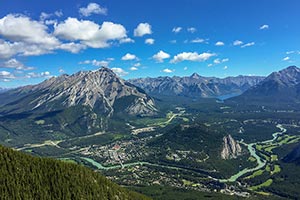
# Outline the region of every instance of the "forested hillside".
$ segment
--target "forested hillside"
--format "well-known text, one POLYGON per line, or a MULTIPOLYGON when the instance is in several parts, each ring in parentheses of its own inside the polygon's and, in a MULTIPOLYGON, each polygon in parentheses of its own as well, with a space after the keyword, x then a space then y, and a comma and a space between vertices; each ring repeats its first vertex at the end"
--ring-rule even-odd
POLYGON ((148 198, 137 193, 132 192, 113 183, 99 174, 91 170, 79 165, 47 158, 34 157, 5 147, 0 146, 0 199, 65 199, 111 199, 109 200, 118 199, 118 200, 125 199, 148 199, 148 198))

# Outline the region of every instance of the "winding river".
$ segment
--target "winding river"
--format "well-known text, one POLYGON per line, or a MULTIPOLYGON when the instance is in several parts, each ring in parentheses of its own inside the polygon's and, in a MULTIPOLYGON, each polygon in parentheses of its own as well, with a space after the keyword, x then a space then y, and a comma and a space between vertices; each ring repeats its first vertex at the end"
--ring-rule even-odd
POLYGON ((242 144, 246 145, 251 156, 255 158, 257 162, 257 166, 253 168, 246 168, 240 171, 229 178, 227 179, 219 179, 220 182, 234 182, 240 177, 248 173, 256 171, 262 168, 266 165, 266 161, 261 158, 256 152, 255 148, 253 147, 258 143, 264 143, 262 144, 270 143, 274 142, 280 135, 284 134, 287 130, 284 128, 283 128, 281 124, 278 124, 276 127, 280 129, 280 132, 276 132, 272 134, 273 139, 268 140, 261 142, 254 143, 248 144, 244 143, 242 144))

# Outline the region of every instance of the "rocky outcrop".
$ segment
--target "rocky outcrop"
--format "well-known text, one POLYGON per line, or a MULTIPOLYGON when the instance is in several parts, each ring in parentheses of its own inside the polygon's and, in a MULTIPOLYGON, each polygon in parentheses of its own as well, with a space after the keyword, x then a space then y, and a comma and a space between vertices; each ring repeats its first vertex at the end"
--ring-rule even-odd
POLYGON ((221 154, 221 158, 224 159, 230 159, 235 158, 239 155, 241 154, 242 150, 241 146, 233 139, 231 135, 230 135, 223 137, 223 148, 221 154))

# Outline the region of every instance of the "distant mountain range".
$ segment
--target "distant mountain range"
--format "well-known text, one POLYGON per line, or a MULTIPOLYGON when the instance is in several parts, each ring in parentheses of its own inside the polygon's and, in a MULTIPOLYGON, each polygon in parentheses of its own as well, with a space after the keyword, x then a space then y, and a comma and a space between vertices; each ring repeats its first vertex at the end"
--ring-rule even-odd
POLYGON ((120 110, 122 112, 131 115, 140 115, 145 116, 154 115, 157 110, 154 102, 152 98, 146 94, 143 90, 120 78, 110 69, 104 67, 95 71, 81 71, 72 75, 63 75, 51 78, 39 84, 22 87, 5 92, 0 95, 1 103, 3 107, 0 109, 0 113, 4 114, 28 112, 40 112, 38 113, 55 111, 73 107, 84 106, 89 107, 94 113, 109 117, 120 110))
POLYGON ((142 78, 127 80, 131 83, 145 90, 149 94, 154 96, 158 95, 181 96, 194 98, 209 97, 216 97, 226 95, 231 95, 233 94, 238 95, 242 93, 251 87, 257 84, 265 78, 260 76, 242 76, 222 78, 208 77, 204 77, 195 73, 190 76, 184 77, 180 77, 176 76, 172 77, 144 78, 142 78))
POLYGON ((236 97, 234 97, 229 100, 237 103, 254 104, 281 104, 300 103, 300 69, 295 66, 291 66, 278 72, 274 72, 272 73, 262 81, 253 87, 250 88, 241 95, 236 97))

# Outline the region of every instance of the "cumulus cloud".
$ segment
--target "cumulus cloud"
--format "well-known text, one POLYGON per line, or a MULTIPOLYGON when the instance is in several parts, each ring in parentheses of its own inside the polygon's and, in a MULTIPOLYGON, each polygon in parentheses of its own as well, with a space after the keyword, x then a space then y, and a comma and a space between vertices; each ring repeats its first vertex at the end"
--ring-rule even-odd
POLYGON ((158 62, 160 62, 160 63, 164 61, 164 59, 166 59, 170 58, 170 55, 167 53, 161 50, 156 54, 152 56, 154 57, 151 57, 158 62))
POLYGON ((51 73, 49 71, 45 71, 45 72, 38 73, 34 72, 30 72, 25 75, 25 78, 48 78, 52 77, 51 73))
POLYGON ((233 43, 234 46, 239 46, 243 44, 243 41, 237 40, 236 39, 233 43))
POLYGON ((69 18, 55 26, 54 34, 59 37, 63 39, 74 41, 80 41, 81 43, 93 48, 102 48, 109 47, 110 45, 109 41, 114 40, 121 40, 127 38, 125 26, 124 28, 121 24, 117 24, 110 22, 103 22, 101 26, 91 21, 87 20, 77 20, 79 19, 69 17, 69 18))
POLYGON ((125 76, 129 73, 125 71, 121 68, 111 68, 111 70, 119 76, 125 76))
POLYGON ((84 49, 86 49, 87 46, 83 44, 71 42, 69 43, 65 43, 58 46, 58 49, 60 49, 68 51, 72 53, 77 53, 84 49))
POLYGON ((138 68, 133 66, 129 69, 132 71, 134 71, 138 70, 138 68))
POLYGON ((181 32, 182 28, 183 27, 174 27, 172 30, 172 32, 177 33, 181 32))
POLYGON ((0 66, 1 69, 1 67, 4 68, 9 68, 17 70, 32 70, 36 69, 34 67, 30 67, 26 66, 22 63, 16 59, 14 58, 9 60, 8 60, 3 63, 3 66, 0 66))
POLYGON ((286 61, 290 60, 290 57, 286 56, 288 57, 286 57, 281 60, 286 61))
POLYGON ((220 59, 218 58, 213 61, 215 63, 213 64, 218 64, 226 62, 230 61, 229 60, 228 58, 220 59))
POLYGON ((241 48, 243 48, 253 46, 255 45, 255 42, 249 42, 251 43, 247 43, 241 46, 241 48))
POLYGON ((215 43, 215 46, 224 46, 225 45, 224 42, 220 41, 219 41, 215 43))
POLYGON ((228 68, 228 66, 224 66, 224 68, 222 69, 227 70, 228 68))
POLYGON ((175 71, 167 68, 162 70, 164 71, 163 72, 167 73, 171 73, 175 71))
POLYGON ((54 47, 58 45, 59 44, 59 40, 47 32, 48 31, 48 27, 40 22, 32 20, 28 17, 27 16, 15 15, 10 14, 0 19, 0 33, 3 37, 8 39, 13 42, 24 42, 32 44, 36 44, 50 46, 54 47))
POLYGON ((82 7, 79 9, 79 13, 84 16, 87 17, 93 14, 99 14, 106 15, 107 13, 107 9, 100 6, 99 4, 95 3, 90 3, 86 6, 88 7, 82 7))
POLYGON ((191 33, 194 33, 198 30, 194 27, 190 27, 186 29, 188 30, 187 31, 191 33))
POLYGON ((265 24, 261 26, 259 26, 261 27, 258 29, 263 30, 269 29, 269 25, 265 24))
POLYGON ((137 26, 138 27, 134 29, 134 36, 139 37, 141 37, 147 34, 152 34, 151 25, 148 23, 141 23, 137 26))
POLYGON ((199 54, 196 52, 183 52, 181 53, 176 55, 171 61, 171 63, 176 63, 184 61, 188 61, 201 62, 205 61, 214 56, 216 56, 216 54, 214 53, 210 53, 206 52, 199 54))
POLYGON ((110 62, 106 60, 99 60, 93 59, 95 60, 86 60, 78 63, 81 64, 90 64, 94 66, 101 67, 108 67, 108 66, 110 62))
POLYGON ((11 72, 5 71, 0 71, 0 81, 5 82, 7 82, 11 80, 16 78, 11 72))
POLYGON ((123 43, 134 43, 135 41, 133 39, 129 38, 122 38, 120 41, 121 45, 123 43))
POLYGON ((129 60, 133 60, 137 59, 136 55, 128 53, 124 55, 121 59, 125 61, 129 60))
POLYGON ((135 62, 134 67, 138 67, 141 66, 141 63, 136 63, 135 62))
POLYGON ((191 40, 191 43, 203 43, 207 40, 200 38, 195 38, 197 39, 191 40))
POLYGON ((145 40, 145 44, 152 45, 154 44, 155 40, 151 38, 149 38, 145 40))

